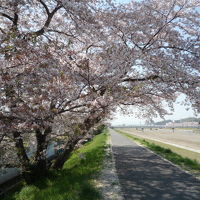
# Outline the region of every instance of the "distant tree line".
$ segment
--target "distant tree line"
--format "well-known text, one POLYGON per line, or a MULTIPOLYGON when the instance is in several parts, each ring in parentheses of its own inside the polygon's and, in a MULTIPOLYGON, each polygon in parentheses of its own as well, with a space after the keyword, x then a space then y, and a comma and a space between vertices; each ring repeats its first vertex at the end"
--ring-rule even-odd
POLYGON ((157 125, 166 125, 168 123, 173 122, 177 123, 190 122, 200 122, 200 118, 190 117, 189 118, 185 118, 178 120, 173 120, 175 121, 171 120, 164 120, 159 122, 155 122, 152 124, 157 125))

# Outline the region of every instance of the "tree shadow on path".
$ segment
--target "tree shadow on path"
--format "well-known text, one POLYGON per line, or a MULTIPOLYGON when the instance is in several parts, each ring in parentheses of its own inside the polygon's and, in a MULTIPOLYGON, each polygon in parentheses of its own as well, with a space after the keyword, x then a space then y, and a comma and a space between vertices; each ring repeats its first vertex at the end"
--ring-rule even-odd
POLYGON ((119 179, 121 185, 125 200, 200 200, 200 181, 192 176, 180 170, 180 169, 144 148, 133 144, 134 145, 118 146, 113 146, 113 151, 116 163, 116 167, 119 179))

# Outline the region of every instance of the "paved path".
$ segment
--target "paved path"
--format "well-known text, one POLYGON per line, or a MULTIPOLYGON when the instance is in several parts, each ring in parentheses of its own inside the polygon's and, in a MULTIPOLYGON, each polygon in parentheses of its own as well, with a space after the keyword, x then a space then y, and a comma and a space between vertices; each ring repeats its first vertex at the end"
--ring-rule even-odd
POLYGON ((122 188, 122 192, 125 200, 200 200, 200 180, 198 180, 192 176, 182 171, 170 163, 162 159, 158 156, 145 148, 139 146, 131 140, 124 136, 115 132, 114 130, 110 130, 112 143, 112 147, 116 164, 116 168, 120 183, 122 188))

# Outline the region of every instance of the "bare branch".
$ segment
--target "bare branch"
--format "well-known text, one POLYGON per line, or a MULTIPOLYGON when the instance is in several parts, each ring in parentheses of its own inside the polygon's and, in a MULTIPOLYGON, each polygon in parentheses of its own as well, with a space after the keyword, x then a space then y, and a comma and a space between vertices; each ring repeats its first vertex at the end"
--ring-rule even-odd
POLYGON ((2 16, 12 21, 12 23, 14 19, 8 15, 4 13, 1 13, 0 11, 0 16, 2 16))
POLYGON ((124 82, 138 82, 142 81, 155 80, 159 78, 161 78, 157 75, 153 75, 143 78, 137 78, 139 79, 128 77, 130 78, 125 78, 121 81, 124 82))
MULTIPOLYGON (((196 52, 194 52, 184 48, 173 46, 158 46, 160 47, 156 47, 156 50, 158 48, 171 49, 176 49, 181 51, 185 51, 196 56, 197 57, 199 57, 196 52)), ((154 49, 154 48, 153 47, 153 49, 154 49)))
POLYGON ((146 47, 150 46, 151 44, 151 43, 158 34, 170 23, 176 18, 176 14, 172 19, 159 28, 157 31, 149 40, 144 46, 142 49, 144 51, 146 47))
POLYGON ((43 6, 45 9, 48 16, 50 13, 50 12, 47 6, 42 0, 38 0, 43 6))
MULTIPOLYGON (((151 46, 154 42, 155 41, 153 41, 156 36, 157 38, 157 36, 166 26, 172 22, 177 18, 180 11, 182 10, 183 6, 175 13, 175 14, 169 21, 165 21, 167 22, 156 31, 156 32, 149 40, 144 46, 142 49, 144 51, 146 47, 151 46), (151 43, 152 41, 152 44, 151 43)), ((169 16, 169 13, 168 14, 169 16)))
POLYGON ((139 49, 142 50, 142 46, 141 48, 133 39, 133 34, 131 34, 131 40, 134 45, 139 49))
POLYGON ((77 108, 83 107, 87 105, 88 104, 83 104, 79 105, 76 105, 71 107, 67 109, 63 109, 59 112, 57 113, 59 114, 69 111, 71 111, 77 108))
POLYGON ((7 34, 6 33, 0 26, 0 30, 3 34, 7 34))
POLYGON ((76 38, 74 35, 66 33, 62 31, 52 29, 48 29, 47 32, 53 32, 64 35, 70 37, 76 38))
POLYGON ((15 29, 17 29, 18 17, 18 15, 15 11, 13 21, 13 26, 11 26, 15 29))
POLYGON ((54 15, 58 10, 62 8, 62 5, 57 5, 54 10, 50 13, 49 13, 45 23, 43 27, 39 30, 33 33, 34 35, 38 36, 42 35, 45 31, 46 28, 48 28, 54 15))

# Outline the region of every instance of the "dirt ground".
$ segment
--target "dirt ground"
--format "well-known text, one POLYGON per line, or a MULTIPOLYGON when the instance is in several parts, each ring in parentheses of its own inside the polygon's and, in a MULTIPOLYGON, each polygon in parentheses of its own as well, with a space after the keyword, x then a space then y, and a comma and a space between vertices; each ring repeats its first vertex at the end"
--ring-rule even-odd
POLYGON ((175 128, 174 133, 172 129, 157 129, 153 128, 151 131, 149 128, 142 131, 141 129, 136 130, 136 128, 122 128, 121 130, 126 132, 128 133, 132 133, 141 137, 146 137, 144 138, 159 140, 164 143, 169 143, 196 150, 196 151, 200 151, 200 130, 190 129, 176 129, 175 128))

